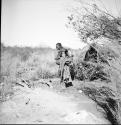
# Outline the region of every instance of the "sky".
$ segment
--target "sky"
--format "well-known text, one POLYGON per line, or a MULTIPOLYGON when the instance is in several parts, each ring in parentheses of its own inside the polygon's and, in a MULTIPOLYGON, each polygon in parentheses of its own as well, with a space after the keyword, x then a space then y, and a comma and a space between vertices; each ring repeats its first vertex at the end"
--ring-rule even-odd
MULTIPOLYGON (((1 34, 1 40, 5 45, 14 46, 33 46, 31 47, 40 46, 48 46, 54 48, 55 48, 55 44, 58 42, 61 42, 63 46, 74 48, 74 49, 81 48, 85 46, 80 40, 77 35, 73 30, 66 27, 65 24, 67 24, 67 17, 69 13, 66 8, 70 7, 68 6, 73 6, 76 1, 77 4, 77 1, 73 0, 2 0, 2 5, 1 34)), ((121 0, 100 0, 103 2, 103 6, 104 6, 114 15, 118 16, 120 11, 121 14, 121 0)), ((90 1, 97 2, 101 7, 102 5, 99 0, 86 0, 88 3, 90 1)))

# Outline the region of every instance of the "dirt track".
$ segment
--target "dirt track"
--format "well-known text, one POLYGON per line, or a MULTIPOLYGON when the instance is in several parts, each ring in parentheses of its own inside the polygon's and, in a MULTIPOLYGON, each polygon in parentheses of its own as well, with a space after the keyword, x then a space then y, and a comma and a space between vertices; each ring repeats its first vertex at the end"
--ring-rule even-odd
POLYGON ((16 92, 16 94, 11 100, 4 102, 0 104, 0 123, 2 124, 9 123, 13 123, 36 124, 47 124, 51 123, 52 124, 56 123, 65 124, 69 123, 86 124, 101 124, 108 123, 97 110, 96 108, 96 104, 85 96, 81 92, 77 91, 74 87, 70 87, 66 89, 54 90, 55 89, 46 88, 42 88, 40 87, 32 90, 28 89, 29 90, 20 89, 20 90, 16 92))

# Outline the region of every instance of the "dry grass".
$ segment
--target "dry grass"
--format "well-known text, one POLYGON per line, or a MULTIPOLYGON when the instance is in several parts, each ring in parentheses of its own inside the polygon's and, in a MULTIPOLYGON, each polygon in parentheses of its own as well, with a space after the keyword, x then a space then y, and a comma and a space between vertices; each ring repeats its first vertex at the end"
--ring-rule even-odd
MULTIPOLYGON (((26 82, 29 86, 33 85, 34 81, 41 79, 57 78, 58 76, 58 67, 55 62, 54 57, 55 59, 55 50, 54 50, 50 48, 34 48, 26 47, 22 48, 18 47, 5 47, 2 43, 1 50, 1 74, 0 81, 1 85, 0 92, 0 97, 3 98, 4 93, 9 93, 9 90, 13 92, 12 87, 16 85, 17 84, 18 86, 18 82, 23 81, 24 81, 23 85, 26 82), (4 84, 4 88, 2 84, 2 82, 4 84)), ((79 53, 79 51, 77 50, 73 50, 74 58, 74 59, 75 64, 78 57, 79 53)), ((5 99, 5 96, 4 97, 5 99)))
POLYGON ((54 60, 54 50, 45 48, 33 48, 33 50, 29 51, 28 52, 27 48, 20 48, 18 49, 17 47, 11 48, 13 47, 4 47, 4 49, 2 49, 1 58, 1 69, 0 86, 0 94, 1 100, 6 100, 2 98, 6 98, 6 95, 12 92, 12 88, 19 80, 23 79, 29 83, 27 84, 32 84, 32 81, 35 81, 42 78, 45 79, 49 78, 53 78, 57 77, 57 70, 58 68, 54 60), (24 52, 21 52, 22 51, 24 52))
MULTIPOLYGON (((83 92, 93 100, 97 103, 98 106, 100 106, 101 110, 104 114, 105 118, 109 120, 112 124, 121 124, 121 62, 120 64, 121 60, 121 46, 114 41, 114 43, 107 44, 109 45, 103 44, 106 46, 102 48, 103 50, 103 55, 100 50, 100 52, 101 56, 102 54, 103 56, 108 63, 108 65, 104 63, 103 63, 103 72, 106 73, 106 74, 103 75, 107 77, 107 73, 107 71, 109 75, 108 78, 111 81, 105 82, 103 79, 102 83, 99 79, 100 79, 100 76, 96 76, 98 77, 98 82, 97 80, 95 84, 92 84, 91 82, 88 84, 84 84, 84 86, 82 88, 83 92)), ((95 75, 88 72, 89 68, 87 68, 84 73, 82 70, 82 74, 86 75, 88 78, 93 76, 95 75)), ((95 64, 98 64, 100 67, 102 64, 102 63, 99 62, 95 64)), ((93 66, 91 71, 93 71, 95 70, 95 66, 94 68, 93 66)), ((86 67, 84 66, 82 66, 81 70, 86 67)), ((98 70, 95 72, 99 72, 102 70, 98 70)), ((98 50, 100 49, 101 51, 101 48, 98 48, 98 50)), ((91 81, 90 78, 89 81, 91 81)))

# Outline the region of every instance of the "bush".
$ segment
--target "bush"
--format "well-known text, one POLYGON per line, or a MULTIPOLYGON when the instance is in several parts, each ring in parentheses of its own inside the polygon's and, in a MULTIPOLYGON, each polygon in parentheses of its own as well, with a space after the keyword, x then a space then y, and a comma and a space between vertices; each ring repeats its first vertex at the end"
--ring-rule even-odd
POLYGON ((116 93, 114 93, 114 91, 108 87, 104 86, 98 87, 95 85, 96 86, 89 85, 87 85, 82 88, 82 89, 85 94, 97 103, 97 105, 101 107, 100 111, 103 112, 104 115, 106 119, 107 119, 113 124, 119 124, 121 123, 120 118, 121 120, 121 111, 120 107, 121 105, 120 96, 119 98, 115 98, 117 97, 116 93))
POLYGON ((121 38, 121 18, 119 17, 115 17, 108 13, 102 10, 95 4, 89 5, 90 4, 85 4, 81 1, 80 0, 82 6, 80 10, 80 8, 74 8, 72 9, 72 13, 68 18, 69 21, 68 26, 71 26, 77 33, 81 41, 85 43, 90 47, 85 56, 85 58, 83 58, 83 61, 79 61, 77 67, 77 78, 83 80, 88 79, 89 81, 97 79, 109 80, 109 81, 108 85, 107 83, 103 84, 104 81, 94 86, 90 83, 87 87, 86 83, 82 89, 84 92, 86 94, 98 104, 104 111, 106 115, 106 118, 113 124, 121 124, 121 48, 120 44, 121 38), (97 46, 97 42, 101 42, 101 46, 97 46), (99 84, 105 86, 101 87, 100 88, 99 84), (112 97, 113 93, 115 93, 114 96, 113 95, 112 97), (93 44, 90 43, 92 42, 93 44))
POLYGON ((89 81, 98 80, 109 82, 110 81, 108 73, 104 72, 104 67, 100 65, 96 65, 92 63, 83 61, 81 62, 78 64, 77 63, 76 69, 77 67, 76 71, 76 75, 75 78, 79 80, 85 81, 85 80, 89 81))

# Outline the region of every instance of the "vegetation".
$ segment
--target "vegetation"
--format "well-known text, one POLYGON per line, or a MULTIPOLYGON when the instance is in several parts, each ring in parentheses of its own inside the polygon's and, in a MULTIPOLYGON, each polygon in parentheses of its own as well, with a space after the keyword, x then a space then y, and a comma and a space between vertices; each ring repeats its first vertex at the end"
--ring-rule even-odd
POLYGON ((119 17, 115 17, 110 14, 109 13, 102 10, 96 5, 95 4, 89 5, 85 4, 81 9, 77 8, 73 8, 72 14, 68 17, 69 21, 68 26, 71 26, 78 34, 78 35, 82 42, 86 43, 89 47, 88 51, 85 52, 85 55, 83 59, 78 59, 77 66, 77 77, 79 80, 83 80, 88 79, 88 81, 91 81, 98 80, 98 84, 93 85, 92 82, 88 84, 85 83, 83 87, 82 88, 83 92, 96 102, 98 106, 100 106, 103 111, 104 111, 106 115, 104 116, 113 124, 121 124, 121 62, 121 44, 120 46, 121 38, 121 18, 119 17), (101 80, 102 82, 99 81, 101 80))
MULTIPOLYGON (((69 23, 68 21, 68 26, 74 29, 77 33, 81 41, 87 44, 88 48, 83 51, 81 50, 73 50, 74 55, 75 71, 76 75, 75 78, 82 81, 87 81, 80 87, 86 95, 97 103, 104 115, 112 124, 121 124, 121 17, 115 17, 108 13, 102 10, 95 4, 90 5, 86 5, 80 8, 73 8, 72 14, 68 17, 69 23)), ((39 48, 22 47, 24 48, 18 47, 6 47, 1 43, 1 63, 0 86, 0 101, 6 101, 7 97, 13 94, 12 88, 21 81, 26 83, 30 88, 34 82, 40 79, 57 78, 58 76, 58 68, 54 60, 54 56, 55 50, 49 48, 45 48, 37 47, 39 48)))
POLYGON ((20 47, 5 47, 2 43, 1 45, 1 65, 0 84, 0 99, 1 101, 5 101, 7 98, 7 96, 11 96, 13 93, 13 89, 12 91, 13 86, 14 86, 19 83, 20 85, 20 81, 24 82, 24 85, 26 82, 29 86, 33 85, 33 81, 36 81, 40 79, 45 79, 58 77, 58 76, 57 70, 58 68, 55 63, 54 58, 54 50, 50 48, 40 48, 20 47))

